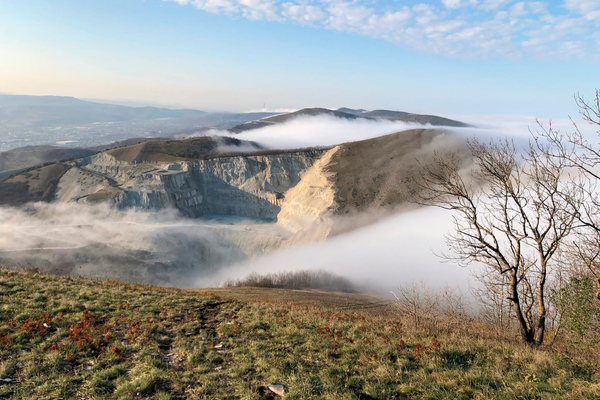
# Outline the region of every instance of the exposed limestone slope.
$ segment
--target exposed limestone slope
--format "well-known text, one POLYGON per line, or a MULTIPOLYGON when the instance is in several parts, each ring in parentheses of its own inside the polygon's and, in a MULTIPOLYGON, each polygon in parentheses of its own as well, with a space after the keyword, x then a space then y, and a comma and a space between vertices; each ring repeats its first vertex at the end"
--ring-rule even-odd
POLYGON ((209 156, 222 144, 223 139, 205 138, 177 141, 154 141, 97 154, 72 162, 41 168, 12 178, 3 184, 23 191, 16 199, 17 190, 11 190, 15 195, 0 194, 0 204, 5 196, 13 204, 34 200, 83 203, 106 202, 122 209, 131 208, 150 210, 174 208, 191 217, 226 215, 247 218, 277 219, 280 225, 294 232, 310 229, 317 225, 330 221, 333 215, 354 214, 376 209, 389 208, 405 203, 409 194, 415 190, 410 184, 421 167, 420 163, 427 164, 436 149, 460 149, 459 141, 443 130, 415 129, 367 140, 343 144, 331 149, 284 151, 265 151, 249 154, 209 156), (185 159, 194 154, 205 158, 185 159))
POLYGON ((242 217, 274 219, 279 212, 284 193, 300 181, 300 175, 312 166, 325 150, 311 150, 277 154, 218 157, 203 160, 168 162, 134 162, 120 161, 107 152, 81 160, 76 167, 78 171, 67 176, 59 183, 58 200, 63 201, 107 201, 121 208, 135 207, 140 209, 155 210, 173 207, 192 217, 211 215, 232 215, 242 217), (85 190, 79 189, 83 178, 90 180, 85 190), (96 174, 96 181, 92 182, 90 173, 96 174), (113 190, 107 190, 107 181, 113 190), (105 178, 99 183, 98 178, 105 178))
POLYGON ((272 151, 249 154, 211 156, 225 141, 239 149, 243 143, 232 139, 206 137, 177 141, 153 141, 96 154, 78 161, 43 168, 19 175, 3 183, 20 190, 23 194, 9 199, 11 204, 33 200, 88 203, 93 202, 107 202, 123 209, 133 207, 145 210, 157 210, 174 207, 190 217, 218 215, 278 220, 280 225, 294 232, 312 229, 317 225, 330 221, 333 215, 354 214, 376 209, 389 208, 406 202, 409 194, 416 189, 410 186, 421 165, 429 162, 436 149, 460 149, 459 141, 444 131, 429 129, 415 129, 367 140, 343 144, 329 150, 272 151), (186 159, 191 156, 204 157, 196 159, 186 159))
MULTIPOLYGON (((217 221, 217 225, 203 221, 147 224, 136 220, 138 213, 114 213, 134 219, 131 225, 117 219, 112 225, 109 218, 92 218, 89 227, 97 220, 102 220, 102 230, 116 224, 120 227, 107 235, 111 240, 99 242, 95 234, 86 239, 79 224, 61 226, 58 231, 42 230, 34 235, 35 241, 48 240, 29 246, 36 251, 21 250, 0 255, 0 264, 23 263, 47 271, 124 279, 130 281, 183 285, 176 276, 185 277, 192 273, 200 276, 240 261, 297 243, 317 241, 370 224, 407 203, 409 194, 417 190, 410 183, 437 150, 462 150, 464 146, 460 140, 441 130, 416 129, 363 141, 343 144, 330 149, 262 152, 245 155, 233 155, 191 160, 166 160, 142 161, 138 155, 159 153, 138 148, 123 151, 132 159, 118 159, 108 151, 75 161, 33 170, 0 183, 22 187, 27 196, 13 204, 25 204, 27 198, 65 203, 107 203, 123 209, 159 210, 173 208, 188 216, 217 221), (63 248, 54 244, 56 240, 69 244, 63 248), (260 224, 250 223, 248 219, 261 219, 260 224), (124 240, 112 240, 123 233, 124 240), (61 271, 55 271, 53 265, 60 265, 61 271), (277 220, 277 224, 271 224, 264 220, 277 220)), ((23 246, 21 236, 15 235, 15 247, 23 246)), ((26 238, 31 232, 16 232, 26 238)), ((0 203, 6 194, 0 189, 0 203)))
POLYGON ((322 236, 326 237, 329 233, 330 228, 331 216, 336 207, 335 198, 334 176, 326 170, 330 163, 333 156, 341 149, 339 145, 327 152, 309 169, 304 173, 300 182, 295 186, 285 193, 285 199, 278 217, 278 224, 294 232, 306 232, 316 230, 319 232, 311 232, 317 237, 322 236))
POLYGON ((99 191, 110 187, 109 181, 105 178, 99 175, 78 167, 71 167, 62 177, 58 183, 55 195, 55 201, 62 202, 73 200, 77 200, 88 196, 99 191))

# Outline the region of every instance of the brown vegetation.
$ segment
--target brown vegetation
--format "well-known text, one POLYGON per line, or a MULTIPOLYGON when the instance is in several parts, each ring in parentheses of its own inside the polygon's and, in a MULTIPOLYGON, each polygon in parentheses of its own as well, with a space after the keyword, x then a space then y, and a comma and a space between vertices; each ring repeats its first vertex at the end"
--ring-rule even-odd
POLYGON ((239 147, 244 146, 252 147, 257 150, 261 149, 260 145, 250 142, 245 142, 234 138, 222 137, 203 136, 193 138, 177 140, 154 140, 131 146, 117 148, 106 152, 121 161, 133 162, 180 161, 196 159, 202 159, 214 157, 224 153, 219 148, 223 146, 239 147))
POLYGON ((425 164, 432 160, 436 148, 455 149, 458 154, 463 154, 463 146, 457 138, 440 130, 424 129, 414 129, 363 141, 348 143, 340 145, 340 151, 334 154, 326 170, 334 176, 336 188, 335 198, 338 212, 364 211, 408 202, 418 187, 413 180, 423 170, 418 160, 425 164))
POLYGON ((352 292, 356 291, 356 287, 350 280, 323 270, 304 270, 300 271, 282 272, 261 275, 257 273, 253 273, 242 279, 227 281, 224 286, 229 287, 235 286, 239 287, 244 286, 271 288, 300 289, 315 289, 329 291, 348 292, 352 292))
POLYGON ((13 177, 0 181, 0 205, 10 205, 15 206, 24 204, 28 202, 44 201, 48 201, 52 200, 60 178, 72 167, 67 163, 57 163, 23 172, 13 177))

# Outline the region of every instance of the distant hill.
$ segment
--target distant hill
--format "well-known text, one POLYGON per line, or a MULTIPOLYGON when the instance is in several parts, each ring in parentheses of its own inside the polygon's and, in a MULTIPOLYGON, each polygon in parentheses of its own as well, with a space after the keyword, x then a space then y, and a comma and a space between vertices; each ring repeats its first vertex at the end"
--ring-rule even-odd
POLYGON ((28 202, 47 201, 52 201, 58 183, 62 177, 72 166, 64 163, 57 163, 46 166, 21 173, 12 178, 5 180, 0 180, 0 204, 16 206, 24 204, 28 202))
POLYGON ((163 118, 195 118, 206 114, 206 112, 195 110, 176 110, 154 107, 131 107, 118 105, 97 103, 78 99, 71 97, 49 96, 0 95, 0 123, 5 127, 27 127, 38 128, 51 126, 72 125, 80 125, 101 122, 121 122, 153 120, 163 118))
POLYGON ((361 117, 354 114, 346 113, 338 111, 331 110, 323 108, 306 108, 295 112, 273 116, 264 120, 265 121, 277 122, 281 123, 298 117, 307 116, 313 116, 328 115, 340 118, 351 119, 356 119, 361 117))
POLYGON ((85 157, 97 153, 95 150, 82 148, 67 148, 51 146, 29 146, 11 150, 4 152, 0 152, 0 171, 17 170, 47 163, 76 158, 85 157))
POLYGON ((50 163, 69 160, 86 157, 101 152, 123 147, 135 145, 152 140, 157 140, 157 138, 133 138, 105 145, 88 148, 76 148, 52 146, 27 146, 9 150, 4 152, 0 152, 0 179, 12 174, 17 173, 21 170, 50 163))
POLYGON ((408 116, 413 114, 411 114, 406 112, 386 110, 372 110, 374 111, 370 111, 362 113, 361 116, 363 116, 375 118, 387 118, 385 119, 394 118, 399 118, 408 116))
POLYGON ((167 140, 167 138, 133 138, 111 143, 109 144, 92 147, 87 149, 96 152, 102 152, 122 147, 131 146, 143 143, 154 140, 167 140))
POLYGON ((277 115, 275 116, 254 121, 239 125, 229 129, 230 132, 236 133, 259 128, 279 123, 283 123, 299 117, 327 115, 339 118, 347 119, 351 120, 360 118, 364 118, 355 114, 321 108, 306 108, 295 112, 277 115))
POLYGON ((415 123, 424 125, 460 127, 467 127, 468 125, 462 122, 436 116, 429 115, 411 114, 406 112, 387 110, 377 110, 369 111, 357 109, 343 108, 336 110, 331 110, 323 108, 307 108, 292 113, 282 114, 249 122, 235 126, 228 130, 233 133, 238 133, 286 122, 299 117, 327 115, 350 120, 363 119, 375 120, 378 119, 385 119, 393 121, 401 121, 415 123))
POLYGON ((199 125, 209 128, 222 129, 228 129, 237 125, 252 121, 268 118, 277 114, 278 113, 266 112, 257 112, 253 113, 212 113, 203 115, 195 119, 199 125))
POLYGON ((352 114, 361 114, 366 112, 369 110, 361 109, 353 109, 345 107, 344 107, 337 109, 337 111, 352 114))
MULTIPOLYGON (((222 156, 240 155, 264 149, 258 144, 253 142, 240 140, 235 138, 205 136, 179 140, 147 140, 142 143, 110 149, 104 152, 119 161, 133 164, 143 162, 172 162, 198 160, 222 156)), ((0 204, 11 205, 21 205, 29 202, 53 200, 59 182, 66 172, 78 165, 78 161, 60 162, 39 167, 33 167, 18 171, 13 174, 7 173, 0 174, 0 204)), ((57 149, 65 151, 65 158, 73 159, 77 151, 81 152, 79 158, 84 158, 101 152, 88 149, 57 149)), ((57 150, 53 148, 46 151, 50 152, 57 150)), ((108 179, 113 184, 113 179, 108 179)))
POLYGON ((450 119, 437 116, 429 115, 410 114, 406 116, 398 118, 392 118, 391 121, 400 121, 412 123, 416 123, 425 125, 428 124, 434 126, 466 127, 471 127, 468 124, 458 121, 450 119))
POLYGON ((153 140, 132 146, 122 147, 107 151, 107 153, 120 161, 133 162, 181 161, 214 157, 231 153, 240 153, 251 151, 262 150, 261 146, 254 142, 244 141, 235 138, 202 136, 200 137, 178 140, 153 140))

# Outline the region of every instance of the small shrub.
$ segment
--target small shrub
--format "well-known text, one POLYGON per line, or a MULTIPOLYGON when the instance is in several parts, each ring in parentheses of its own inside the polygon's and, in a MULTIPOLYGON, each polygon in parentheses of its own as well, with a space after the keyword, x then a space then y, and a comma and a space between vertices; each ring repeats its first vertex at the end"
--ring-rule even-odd
POLYGON ((226 287, 234 287, 244 286, 274 288, 299 289, 315 289, 328 291, 355 292, 356 288, 354 284, 346 278, 321 270, 314 271, 306 270, 300 271, 284 272, 262 275, 257 273, 253 273, 242 279, 225 282, 226 287))

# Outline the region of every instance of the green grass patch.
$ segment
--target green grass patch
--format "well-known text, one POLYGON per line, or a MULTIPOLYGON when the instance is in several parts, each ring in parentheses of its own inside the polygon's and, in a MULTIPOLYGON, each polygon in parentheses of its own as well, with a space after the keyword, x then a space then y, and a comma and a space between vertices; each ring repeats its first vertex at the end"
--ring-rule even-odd
POLYGON ((0 381, 0 398, 171 399, 271 399, 267 384, 284 384, 289 399, 600 399, 599 363, 556 351, 528 348, 515 342, 475 337, 452 331, 432 333, 425 329, 413 329, 396 315, 314 302, 282 301, 282 291, 274 291, 277 300, 268 299, 268 290, 264 290, 264 300, 226 300, 217 296, 188 291, 0 270, 0 378, 12 381, 0 381))

